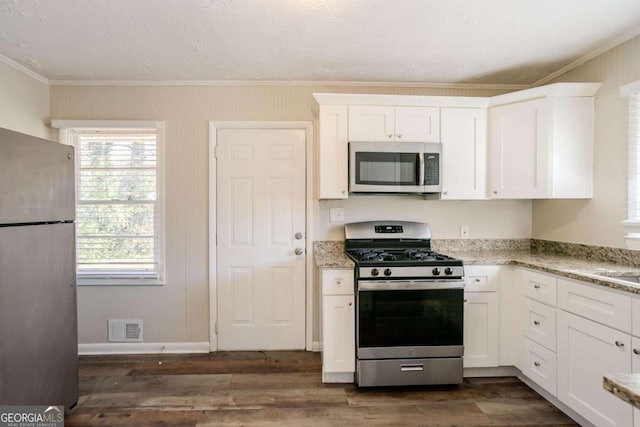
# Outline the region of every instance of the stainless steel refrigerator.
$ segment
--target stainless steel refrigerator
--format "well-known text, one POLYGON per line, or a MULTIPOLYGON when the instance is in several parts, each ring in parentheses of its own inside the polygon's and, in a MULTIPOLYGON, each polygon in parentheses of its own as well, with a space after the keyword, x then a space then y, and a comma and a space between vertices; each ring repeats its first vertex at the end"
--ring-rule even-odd
POLYGON ((0 128, 0 405, 64 405, 67 412, 74 408, 78 399, 78 366, 74 220, 75 216, 74 171, 74 148, 69 146, 0 128))

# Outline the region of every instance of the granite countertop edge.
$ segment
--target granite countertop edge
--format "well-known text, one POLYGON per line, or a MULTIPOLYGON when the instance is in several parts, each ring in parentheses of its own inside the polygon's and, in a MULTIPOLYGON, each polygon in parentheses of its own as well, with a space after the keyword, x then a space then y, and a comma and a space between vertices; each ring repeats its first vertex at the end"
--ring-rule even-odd
POLYGON ((608 374, 603 377, 603 388, 622 400, 640 409, 640 374, 608 374))
MULTIPOLYGON (((620 274, 640 275, 640 268, 617 264, 605 263, 581 258, 533 252, 526 250, 473 250, 471 251, 446 251, 447 254, 463 261, 465 265, 513 265, 531 269, 618 290, 635 294, 640 294, 640 283, 636 284, 608 277, 620 274)), ((327 268, 350 269, 355 267, 355 263, 344 254, 344 241, 318 241, 313 244, 315 264, 319 268, 327 268)))

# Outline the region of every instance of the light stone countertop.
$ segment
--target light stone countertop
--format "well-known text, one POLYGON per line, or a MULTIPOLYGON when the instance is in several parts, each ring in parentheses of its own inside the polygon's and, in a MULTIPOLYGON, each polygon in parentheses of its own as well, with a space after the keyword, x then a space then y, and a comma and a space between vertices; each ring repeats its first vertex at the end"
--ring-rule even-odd
MULTIPOLYGON (((625 275, 629 276, 640 275, 640 268, 618 264, 608 263, 581 258, 532 252, 528 250, 469 250, 467 251, 440 251, 446 254, 462 260, 465 265, 515 265, 590 283, 636 294, 640 294, 640 283, 615 279, 607 276, 625 275)), ((316 266, 320 268, 355 268, 354 262, 344 254, 344 241, 318 241, 313 244, 316 266)))
POLYGON ((640 409, 640 374, 612 374, 610 375, 605 375, 603 379, 603 388, 624 401, 640 409))

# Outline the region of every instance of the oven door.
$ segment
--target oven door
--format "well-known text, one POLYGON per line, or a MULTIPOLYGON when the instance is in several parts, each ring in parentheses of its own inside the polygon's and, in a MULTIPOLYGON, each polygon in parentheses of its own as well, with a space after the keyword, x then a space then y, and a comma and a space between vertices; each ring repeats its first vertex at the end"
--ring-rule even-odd
POLYGON ((425 170, 424 155, 425 143, 361 142, 351 142, 349 146, 349 192, 399 193, 424 193, 425 170))
POLYGON ((416 358, 436 357, 461 357, 463 353, 463 341, 464 281, 459 280, 443 281, 358 281, 357 306, 357 349, 358 359, 416 358))

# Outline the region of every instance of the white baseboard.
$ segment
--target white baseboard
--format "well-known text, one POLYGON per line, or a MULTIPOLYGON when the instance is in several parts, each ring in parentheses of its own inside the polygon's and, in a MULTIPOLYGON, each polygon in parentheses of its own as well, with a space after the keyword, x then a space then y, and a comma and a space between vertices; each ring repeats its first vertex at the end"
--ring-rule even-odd
POLYGON ((318 341, 313 341, 312 344, 311 351, 314 352, 318 352, 322 351, 322 343, 318 341))
POLYGON ((180 353, 210 353, 210 342, 176 342, 174 343, 100 343, 78 344, 78 351, 79 355, 105 355, 128 354, 157 354, 180 353))
POLYGON ((512 366, 503 366, 499 367, 479 368, 464 368, 463 373, 463 378, 482 377, 499 377, 516 376, 520 374, 520 371, 516 368, 512 366))

